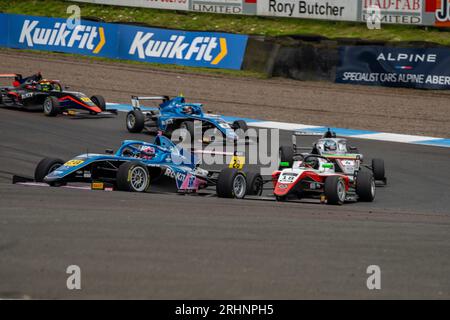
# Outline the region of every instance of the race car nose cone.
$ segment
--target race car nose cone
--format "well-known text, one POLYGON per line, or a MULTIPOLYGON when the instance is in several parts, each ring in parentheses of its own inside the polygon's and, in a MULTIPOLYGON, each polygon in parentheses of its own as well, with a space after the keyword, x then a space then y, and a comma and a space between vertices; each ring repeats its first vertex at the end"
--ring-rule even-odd
POLYGON ((283 196, 287 194, 289 190, 288 186, 290 185, 283 183, 278 183, 275 188, 274 190, 274 194, 278 196, 283 196))

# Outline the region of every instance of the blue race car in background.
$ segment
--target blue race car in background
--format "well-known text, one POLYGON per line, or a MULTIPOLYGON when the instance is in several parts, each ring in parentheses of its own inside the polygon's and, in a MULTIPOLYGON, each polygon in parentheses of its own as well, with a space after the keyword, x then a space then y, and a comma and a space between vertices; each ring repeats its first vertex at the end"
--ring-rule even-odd
MULTIPOLYGON (((247 123, 243 120, 237 120, 230 124, 217 115, 207 114, 203 112, 202 104, 196 103, 186 103, 185 98, 181 96, 171 99, 167 96, 145 97, 132 96, 132 102, 133 110, 127 113, 126 121, 126 125, 129 132, 134 133, 138 133, 144 130, 155 133, 159 131, 163 132, 166 136, 171 137, 173 131, 177 129, 185 129, 189 136, 192 142, 194 139, 194 132, 196 123, 201 124, 201 128, 202 138, 205 131, 209 129, 214 129, 220 133, 222 137, 232 141, 236 141, 240 138, 235 131, 240 129, 245 133, 248 129, 247 123), (155 111, 143 111, 140 106, 141 100, 153 100, 162 101, 155 111)), ((187 135, 180 137, 180 140, 186 140, 187 135)))
MULTIPOLYGON (((208 187, 215 186, 217 196, 225 198, 242 198, 246 195, 258 195, 261 191, 262 179, 259 173, 253 172, 244 173, 241 167, 232 166, 219 170, 205 170, 199 167, 197 157, 192 153, 175 145, 172 141, 158 134, 154 143, 130 140, 125 140, 115 154, 110 150, 106 150, 106 154, 82 154, 67 162, 56 158, 45 158, 40 161, 35 170, 34 182, 43 182, 53 186, 62 186, 74 182, 84 182, 91 183, 91 189, 109 189, 134 192, 144 192, 160 185, 162 191, 166 191, 186 193, 195 193, 208 187)), ((15 177, 15 183, 24 181, 19 177, 15 177)))

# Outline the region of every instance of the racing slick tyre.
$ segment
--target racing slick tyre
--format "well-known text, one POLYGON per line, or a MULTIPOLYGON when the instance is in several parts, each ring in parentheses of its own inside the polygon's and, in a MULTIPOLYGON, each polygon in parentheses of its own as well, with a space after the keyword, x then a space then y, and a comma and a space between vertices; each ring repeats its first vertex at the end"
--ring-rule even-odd
POLYGON ((372 159, 372 166, 373 176, 375 180, 385 180, 385 173, 384 160, 382 159, 372 159))
POLYGON ((51 117, 56 117, 59 112, 59 102, 57 98, 52 96, 48 96, 45 100, 43 106, 45 115, 51 117))
POLYGON ((139 110, 132 110, 127 113, 126 122, 127 130, 132 133, 139 133, 144 129, 145 125, 145 115, 139 110))
POLYGON ((248 127, 247 123, 243 120, 237 120, 233 122, 232 127, 235 130, 241 129, 244 133, 247 132, 248 128, 248 127))
POLYGON ((281 166, 281 163, 286 163, 287 167, 291 168, 293 164, 293 160, 294 156, 293 148, 289 146, 281 146, 279 149, 279 154, 280 170, 286 168, 286 166, 281 166))
POLYGON ((181 123, 179 129, 181 130, 185 130, 186 133, 189 133, 189 136, 190 140, 186 140, 188 139, 188 136, 184 135, 183 134, 181 138, 182 142, 184 142, 188 141, 193 142, 194 140, 194 133, 195 135, 194 126, 194 122, 192 121, 185 121, 181 123))
POLYGON ((104 97, 100 95, 95 95, 90 98, 92 102, 100 108, 102 112, 106 111, 106 103, 104 97))
POLYGON ((126 162, 120 165, 116 177, 116 181, 118 190, 122 191, 137 192, 145 192, 150 184, 150 176, 147 167, 138 162, 126 162))
POLYGON ((341 205, 344 203, 346 196, 346 192, 344 180, 341 177, 337 176, 330 176, 326 178, 324 188, 325 195, 327 199, 327 204, 332 205, 341 205))
POLYGON ((64 161, 60 159, 56 158, 43 158, 38 164, 35 169, 34 176, 34 180, 37 182, 44 182, 44 179, 47 175, 55 170, 64 164, 64 161))
POLYGON ((366 202, 371 202, 374 200, 376 191, 375 181, 374 177, 372 173, 368 171, 359 171, 356 177, 356 193, 358 196, 358 200, 366 202))
POLYGON ((263 186, 264 182, 262 177, 260 173, 252 171, 251 171, 244 173, 246 174, 246 178, 247 188, 246 194, 249 195, 261 196, 263 190, 263 186))
POLYGON ((234 198, 241 199, 245 197, 247 189, 247 182, 246 178, 244 174, 238 170, 233 168, 225 168, 220 172, 217 183, 216 188, 217 195, 221 198, 234 198))

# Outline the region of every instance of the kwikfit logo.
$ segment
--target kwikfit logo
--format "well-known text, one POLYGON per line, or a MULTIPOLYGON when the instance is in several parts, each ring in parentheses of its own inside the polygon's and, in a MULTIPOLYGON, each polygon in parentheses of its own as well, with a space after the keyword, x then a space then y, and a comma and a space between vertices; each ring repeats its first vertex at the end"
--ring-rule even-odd
POLYGON ((46 28, 38 27, 40 21, 25 20, 22 29, 19 40, 19 43, 26 43, 28 47, 32 47, 35 45, 60 46, 72 48, 72 47, 76 47, 89 50, 96 54, 100 52, 105 43, 105 37, 103 27, 88 26, 79 24, 71 30, 68 28, 66 23, 56 22, 52 28, 46 28))
POLYGON ((168 41, 153 40, 154 33, 137 32, 129 50, 129 54, 133 55, 137 54, 140 59, 153 58, 163 58, 185 60, 206 61, 214 65, 219 63, 227 54, 227 44, 225 38, 209 37, 196 37, 190 41, 185 41, 185 36, 172 35, 168 41), (213 51, 220 46, 220 51, 218 55, 213 55, 213 51))

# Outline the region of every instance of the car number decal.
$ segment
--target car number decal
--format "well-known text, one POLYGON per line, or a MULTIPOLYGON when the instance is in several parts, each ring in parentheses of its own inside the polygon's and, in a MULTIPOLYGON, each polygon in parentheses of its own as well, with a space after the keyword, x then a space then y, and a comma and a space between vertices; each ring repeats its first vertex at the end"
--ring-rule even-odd
POLYGON ((233 156, 230 163, 229 168, 242 169, 245 163, 245 157, 243 156, 233 156))
POLYGON ((80 99, 85 102, 91 102, 91 99, 87 97, 81 97, 80 99))
POLYGON ((290 175, 284 174, 280 176, 278 181, 281 183, 293 183, 295 180, 297 176, 298 175, 290 175))
POLYGON ((83 163, 85 161, 83 160, 73 159, 75 160, 71 160, 65 163, 64 166, 69 167, 74 167, 79 165, 83 163))

